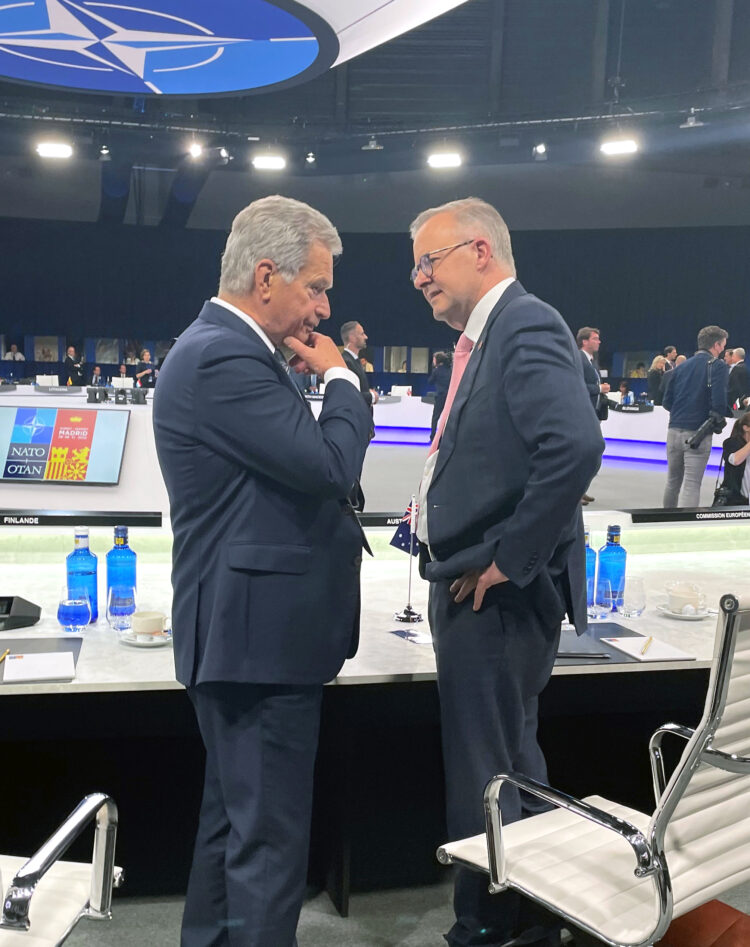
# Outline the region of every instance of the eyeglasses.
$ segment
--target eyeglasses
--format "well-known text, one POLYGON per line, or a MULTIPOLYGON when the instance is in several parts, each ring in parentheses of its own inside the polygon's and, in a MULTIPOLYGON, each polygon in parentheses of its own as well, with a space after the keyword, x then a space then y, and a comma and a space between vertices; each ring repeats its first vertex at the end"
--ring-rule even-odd
POLYGON ((435 261, 437 254, 450 252, 454 249, 468 245, 474 242, 478 238, 472 238, 459 243, 441 248, 422 255, 411 271, 410 280, 414 284, 420 270, 426 278, 432 277, 434 271, 435 261))

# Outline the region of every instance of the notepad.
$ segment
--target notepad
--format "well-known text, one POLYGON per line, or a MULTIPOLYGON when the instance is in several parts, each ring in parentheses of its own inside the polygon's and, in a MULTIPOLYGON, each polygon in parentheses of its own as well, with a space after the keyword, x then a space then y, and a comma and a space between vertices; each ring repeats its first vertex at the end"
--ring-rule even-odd
POLYGON ((676 661, 683 660, 695 660, 695 656, 687 653, 669 644, 653 639, 645 654, 641 652, 648 638, 639 636, 637 637, 614 637, 602 638, 601 641, 606 643, 635 659, 642 662, 676 661))
POLYGON ((73 654, 69 651, 62 652, 51 652, 8 655, 3 664, 3 683, 10 683, 38 681, 61 681, 70 680, 75 677, 75 663, 73 654))

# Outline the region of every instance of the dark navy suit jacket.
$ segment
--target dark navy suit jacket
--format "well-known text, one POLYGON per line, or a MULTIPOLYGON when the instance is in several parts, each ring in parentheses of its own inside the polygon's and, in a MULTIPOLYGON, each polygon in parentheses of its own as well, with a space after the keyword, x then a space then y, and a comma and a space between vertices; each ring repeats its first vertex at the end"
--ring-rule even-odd
POLYGON ((173 542, 173 627, 177 678, 185 685, 224 681, 276 684, 314 684, 331 680, 357 645, 362 532, 343 501, 361 471, 372 418, 358 390, 343 378, 328 383, 320 417, 316 422, 306 402, 257 333, 227 309, 210 302, 176 342, 160 373, 153 410, 157 450, 170 501, 173 542))
POLYGON ((485 569, 493 560, 510 581, 496 588, 493 595, 520 597, 547 622, 561 619, 565 611, 580 633, 586 626, 585 564, 580 499, 598 469, 604 443, 581 371, 580 356, 572 335, 559 313, 513 282, 493 310, 467 364, 442 437, 436 466, 427 496, 429 542, 434 560, 424 567, 428 580, 454 578, 471 569, 485 569))

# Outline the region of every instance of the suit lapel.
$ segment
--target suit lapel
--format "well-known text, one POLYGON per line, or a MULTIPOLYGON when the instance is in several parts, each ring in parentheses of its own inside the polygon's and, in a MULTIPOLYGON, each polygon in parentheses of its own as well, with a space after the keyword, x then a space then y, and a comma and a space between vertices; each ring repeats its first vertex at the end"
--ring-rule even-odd
POLYGON ((254 329, 228 309, 207 300, 198 318, 212 324, 221 326, 232 331, 237 332, 254 345, 273 367, 283 384, 291 388, 307 404, 303 394, 277 360, 275 356, 254 329))
POLYGON ((436 465, 432 480, 433 485, 450 458, 455 448, 457 428, 463 411, 469 400, 484 354, 486 337, 506 306, 514 299, 526 293, 520 282, 516 281, 509 286, 491 312, 480 335, 474 346, 457 391, 440 443, 436 465))

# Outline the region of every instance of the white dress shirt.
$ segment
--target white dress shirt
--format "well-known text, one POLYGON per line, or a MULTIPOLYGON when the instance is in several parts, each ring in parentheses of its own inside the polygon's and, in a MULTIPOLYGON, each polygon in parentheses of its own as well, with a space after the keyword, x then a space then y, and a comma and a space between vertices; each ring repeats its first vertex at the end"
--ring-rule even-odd
MULTIPOLYGON (((272 354, 276 352, 276 347, 261 327, 246 313, 219 297, 212 297, 210 301, 215 304, 221 306, 234 314, 249 326, 262 340, 272 354)), ((359 392, 360 388, 359 379, 350 369, 333 366, 324 373, 324 380, 326 384, 335 379, 341 378, 350 382, 359 392)))
MULTIPOLYGON (((515 281, 516 277, 510 277, 501 281, 491 288, 476 304, 470 315, 463 333, 468 338, 474 343, 479 339, 491 313, 508 287, 515 281)), ((427 494, 432 480, 439 453, 439 449, 428 456, 424 469, 419 489, 419 501, 417 521, 417 537, 419 541, 428 544, 427 494)))

